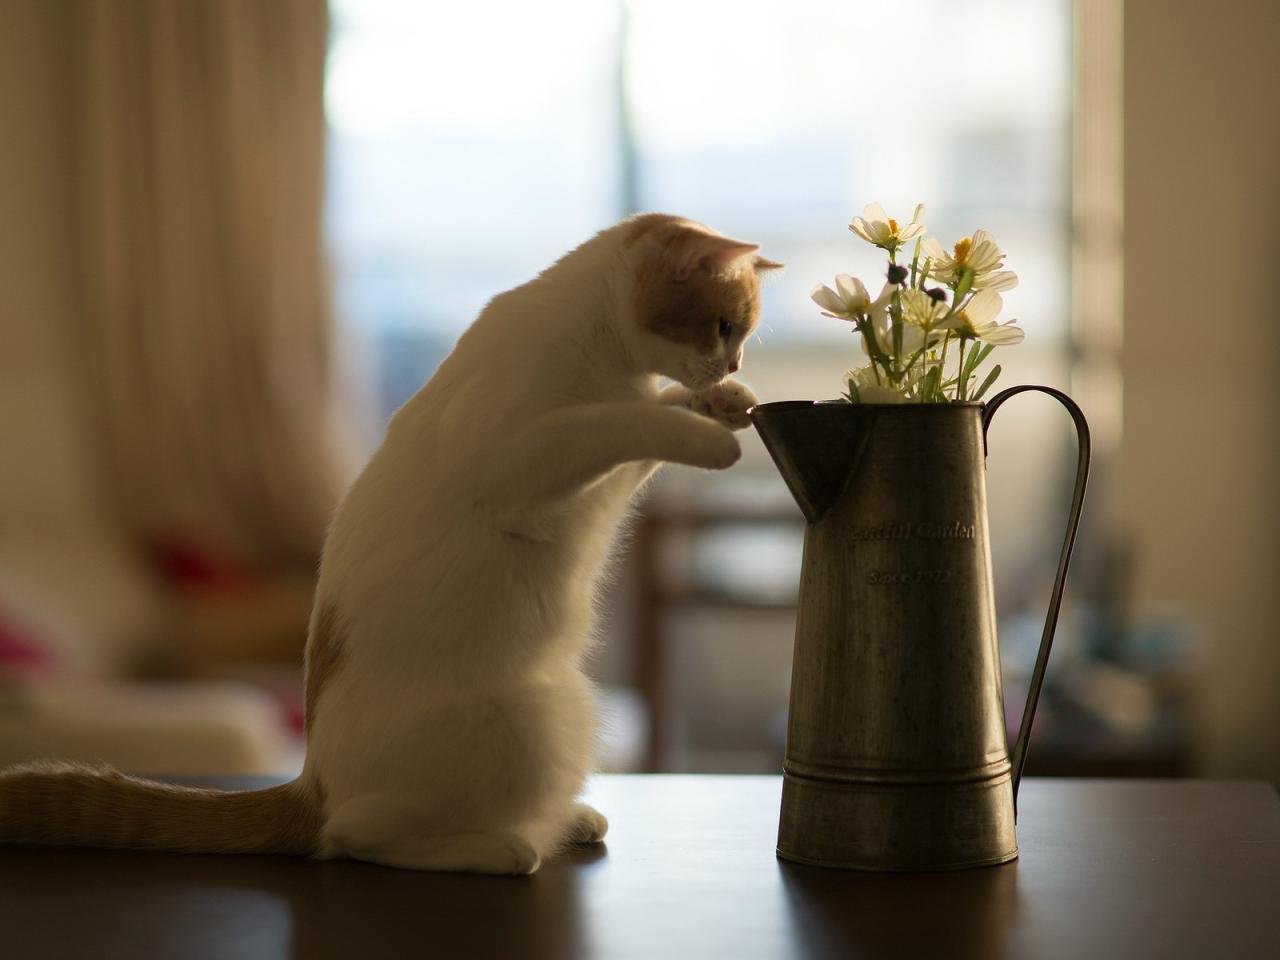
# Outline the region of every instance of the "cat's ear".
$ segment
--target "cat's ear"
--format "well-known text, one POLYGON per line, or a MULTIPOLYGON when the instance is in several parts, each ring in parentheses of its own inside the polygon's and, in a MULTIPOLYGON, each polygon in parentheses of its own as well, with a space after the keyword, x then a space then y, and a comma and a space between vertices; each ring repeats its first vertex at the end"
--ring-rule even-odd
POLYGON ((784 264, 770 260, 762 256, 757 256, 753 258, 753 267, 758 272, 775 270, 783 268, 784 264))
POLYGON ((683 282, 698 271, 714 274, 726 272, 738 261, 759 249, 759 245, 699 231, 689 230, 684 232, 679 241, 671 251, 671 264, 673 279, 677 282, 683 282))

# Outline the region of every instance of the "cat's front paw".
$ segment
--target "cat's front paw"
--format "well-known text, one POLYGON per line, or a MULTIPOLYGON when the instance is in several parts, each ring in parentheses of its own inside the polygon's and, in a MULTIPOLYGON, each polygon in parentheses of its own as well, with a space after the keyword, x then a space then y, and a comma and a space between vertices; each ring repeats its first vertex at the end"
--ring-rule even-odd
POLYGON ((741 458, 741 448, 737 439, 730 430, 717 424, 706 424, 709 428, 688 462, 692 465, 713 470, 721 470, 729 468, 741 458))
POLYGON ((752 391, 744 384, 731 380, 726 380, 709 388, 692 393, 689 400, 690 408, 696 412, 714 419, 733 430, 743 429, 751 424, 746 412, 759 401, 752 391))

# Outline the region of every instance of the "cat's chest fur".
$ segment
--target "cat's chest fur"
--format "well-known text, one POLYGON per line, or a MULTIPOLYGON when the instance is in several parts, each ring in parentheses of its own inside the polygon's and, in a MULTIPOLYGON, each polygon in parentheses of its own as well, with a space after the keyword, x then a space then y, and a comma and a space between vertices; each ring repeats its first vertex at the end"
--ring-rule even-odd
MULTIPOLYGON (((489 668, 500 655, 503 670, 543 659, 575 661, 591 635, 594 597, 621 519, 649 467, 633 463, 621 464, 573 495, 533 506, 520 506, 524 490, 538 481, 534 468, 516 459, 493 486, 466 482, 515 445, 529 422, 547 410, 511 400, 517 391, 485 394, 447 369, 437 383, 416 396, 397 415, 381 447, 349 494, 333 523, 321 572, 321 592, 344 610, 358 612, 349 641, 354 656, 377 656, 381 674, 426 675, 445 681, 489 668)), ((614 391, 610 398, 625 396, 656 403, 653 394, 614 391)))

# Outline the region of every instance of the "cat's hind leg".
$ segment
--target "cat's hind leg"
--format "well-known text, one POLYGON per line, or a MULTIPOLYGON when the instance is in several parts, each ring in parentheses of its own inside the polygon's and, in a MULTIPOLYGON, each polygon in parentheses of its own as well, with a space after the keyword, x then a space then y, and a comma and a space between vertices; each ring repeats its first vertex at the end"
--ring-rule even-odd
POLYGON ((439 835, 427 832, 427 825, 413 805, 386 797, 364 796, 345 801, 331 814, 323 829, 322 855, 327 858, 346 857, 407 869, 511 875, 527 875, 537 871, 542 859, 531 841, 513 831, 474 832, 439 835))

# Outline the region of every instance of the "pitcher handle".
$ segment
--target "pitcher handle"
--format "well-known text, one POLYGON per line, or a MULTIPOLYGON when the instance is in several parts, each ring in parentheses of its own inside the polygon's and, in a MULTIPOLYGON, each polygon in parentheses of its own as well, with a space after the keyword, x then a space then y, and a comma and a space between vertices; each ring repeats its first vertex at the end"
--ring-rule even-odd
POLYGON ((1015 821, 1017 813, 1017 796, 1025 760, 1034 715, 1042 685, 1062 600, 1068 568, 1075 540, 1088 478, 1091 449, 1089 426, 1081 410, 1067 395, 1053 388, 1035 385, 1020 385, 1001 391, 986 404, 982 414, 984 459, 987 451, 987 429, 997 409, 1013 396, 1026 391, 1038 391, 1053 397, 1065 407, 1074 421, 1078 443, 1078 457, 1074 489, 1067 528, 1048 610, 1019 731, 1011 759, 1012 781, 1015 821))

